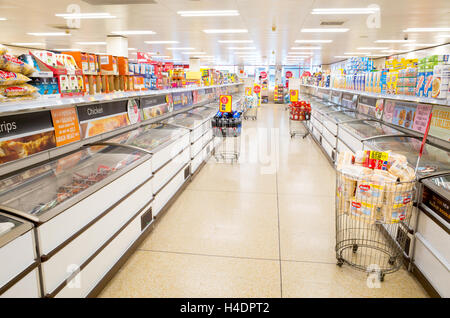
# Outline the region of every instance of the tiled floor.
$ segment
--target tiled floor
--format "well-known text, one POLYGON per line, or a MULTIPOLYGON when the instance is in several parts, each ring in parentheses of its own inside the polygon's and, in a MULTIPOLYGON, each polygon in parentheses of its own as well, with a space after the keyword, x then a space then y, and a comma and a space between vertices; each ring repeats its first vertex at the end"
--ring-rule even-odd
POLYGON ((334 250, 335 239, 334 202, 335 172, 311 137, 290 139, 287 115, 282 105, 269 105, 261 106, 257 121, 245 121, 242 142, 242 152, 239 164, 216 163, 212 158, 167 212, 153 231, 101 293, 100 297, 427 297, 426 293, 414 278, 404 269, 385 277, 385 281, 369 288, 366 274, 354 270, 345 265, 341 268, 336 265, 334 250))

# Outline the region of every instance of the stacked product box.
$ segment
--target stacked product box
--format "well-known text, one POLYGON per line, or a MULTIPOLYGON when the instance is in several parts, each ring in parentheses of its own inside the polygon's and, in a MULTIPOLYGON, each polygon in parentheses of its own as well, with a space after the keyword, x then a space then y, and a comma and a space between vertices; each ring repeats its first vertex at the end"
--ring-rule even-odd
POLYGON ((408 67, 410 68, 403 69, 398 71, 397 94, 400 95, 414 96, 415 94, 415 90, 417 77, 418 71, 417 73, 417 68, 413 67, 408 67))
POLYGON ((446 93, 441 93, 440 85, 441 83, 445 85, 446 80, 444 79, 443 83, 441 82, 445 67, 442 67, 442 65, 447 65, 449 60, 449 55, 433 55, 420 59, 418 63, 418 73, 416 86, 415 91, 415 95, 421 97, 446 98, 446 93), (435 77, 435 69, 437 74, 435 77), (433 87, 433 82, 434 84, 434 90, 433 87))

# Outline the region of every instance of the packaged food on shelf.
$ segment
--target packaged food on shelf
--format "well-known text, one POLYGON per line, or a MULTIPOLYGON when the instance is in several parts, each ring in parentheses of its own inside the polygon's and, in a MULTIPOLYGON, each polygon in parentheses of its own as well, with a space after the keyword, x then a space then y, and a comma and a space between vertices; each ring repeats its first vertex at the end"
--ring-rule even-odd
POLYGON ((4 46, 0 44, 0 55, 4 55, 7 51, 6 47, 4 47, 4 46))
POLYGON ((23 85, 10 86, 6 86, 0 87, 0 93, 5 96, 8 97, 15 97, 26 96, 31 95, 37 92, 37 88, 31 85, 27 84, 21 84, 23 85))
POLYGON ((1 71, 0 69, 0 86, 15 85, 17 85, 24 84, 30 81, 31 79, 19 73, 17 73, 6 71, 1 71))
POLYGON ((0 69, 6 71, 17 73, 20 73, 25 75, 29 75, 35 72, 35 68, 25 63, 19 59, 11 55, 5 54, 2 56, 0 56, 0 69))

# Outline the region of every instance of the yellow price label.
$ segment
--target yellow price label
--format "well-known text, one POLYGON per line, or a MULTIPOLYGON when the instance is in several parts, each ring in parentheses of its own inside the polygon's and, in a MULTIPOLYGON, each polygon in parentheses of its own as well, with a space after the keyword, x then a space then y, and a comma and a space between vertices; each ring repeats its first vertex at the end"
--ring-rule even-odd
POLYGON ((290 101, 293 102, 297 102, 298 100, 299 95, 299 91, 297 90, 291 90, 290 93, 290 101))
POLYGON ((389 160, 388 159, 389 154, 385 152, 371 151, 370 155, 370 159, 385 161, 389 160))

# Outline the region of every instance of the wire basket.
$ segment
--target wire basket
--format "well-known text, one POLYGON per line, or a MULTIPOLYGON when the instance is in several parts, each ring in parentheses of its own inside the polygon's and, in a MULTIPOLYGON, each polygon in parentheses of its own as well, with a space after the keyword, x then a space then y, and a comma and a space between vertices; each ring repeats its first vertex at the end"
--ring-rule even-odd
POLYGON ((337 265, 341 266, 345 263, 357 269, 367 272, 377 272, 380 276, 380 280, 384 280, 384 275, 398 270, 402 265, 403 255, 408 239, 409 222, 411 218, 415 193, 415 181, 405 182, 383 182, 382 178, 364 177, 357 177, 346 174, 338 170, 336 184, 336 244, 335 248, 337 261, 337 265))

